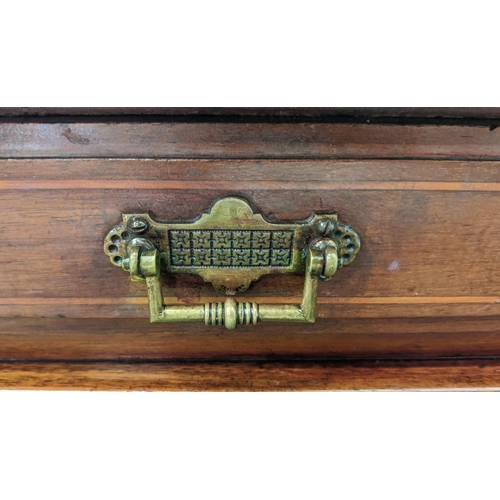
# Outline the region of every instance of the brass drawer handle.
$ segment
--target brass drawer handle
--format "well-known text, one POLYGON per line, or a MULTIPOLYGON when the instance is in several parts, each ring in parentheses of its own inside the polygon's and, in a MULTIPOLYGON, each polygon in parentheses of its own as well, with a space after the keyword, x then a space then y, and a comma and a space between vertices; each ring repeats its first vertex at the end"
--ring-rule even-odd
POLYGON ((318 282, 330 279, 340 267, 352 263, 360 247, 360 236, 349 226, 338 221, 337 214, 315 214, 304 223, 270 223, 254 211, 246 199, 231 196, 217 200, 210 209, 193 222, 158 222, 148 213, 122 214, 123 222, 109 231, 104 240, 104 250, 113 264, 128 271, 132 281, 146 281, 151 322, 203 322, 207 325, 224 325, 230 330, 241 324, 255 324, 259 321, 315 322, 318 282), (247 289, 251 282, 266 274, 277 273, 306 273, 301 304, 257 304, 228 298, 224 301, 194 305, 164 305, 160 280, 161 272, 198 274, 211 283, 219 293, 231 296, 247 289))

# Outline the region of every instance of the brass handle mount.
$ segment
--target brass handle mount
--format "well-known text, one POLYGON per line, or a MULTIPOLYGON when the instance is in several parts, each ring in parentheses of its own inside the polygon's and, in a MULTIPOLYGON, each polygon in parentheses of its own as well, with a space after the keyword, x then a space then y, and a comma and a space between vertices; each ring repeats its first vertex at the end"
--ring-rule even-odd
POLYGON ((337 214, 315 214, 304 223, 270 223, 254 211, 247 200, 237 197, 226 197, 216 201, 209 211, 193 222, 158 222, 149 213, 135 214, 123 214, 123 223, 109 230, 104 242, 104 250, 113 264, 129 272, 132 281, 146 281, 151 322, 203 322, 207 325, 223 325, 232 330, 238 325, 255 324, 259 321, 282 322, 304 322, 311 323, 315 321, 318 282, 331 279, 338 268, 351 263, 361 247, 359 235, 349 226, 338 221, 337 214), (254 302, 240 302, 231 297, 226 300, 195 305, 165 305, 160 280, 161 272, 191 273, 198 274, 212 283, 218 292, 231 296, 247 289, 251 282, 265 274, 303 272, 305 277, 301 304, 258 304, 254 302))

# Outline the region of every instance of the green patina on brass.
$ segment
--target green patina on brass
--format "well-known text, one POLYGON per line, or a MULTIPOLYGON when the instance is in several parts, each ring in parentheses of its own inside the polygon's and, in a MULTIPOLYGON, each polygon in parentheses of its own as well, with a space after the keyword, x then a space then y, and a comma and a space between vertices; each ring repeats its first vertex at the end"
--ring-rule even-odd
POLYGON ((314 322, 318 281, 331 279, 338 268, 351 263, 361 247, 359 236, 351 227, 338 221, 337 213, 315 214, 303 223, 271 223, 253 211, 248 201, 239 197, 226 197, 216 201, 208 211, 192 222, 157 222, 150 213, 123 214, 123 222, 109 231, 104 241, 104 250, 113 264, 128 271, 133 281, 147 281, 151 322, 203 321, 207 324, 223 324, 232 329, 238 324, 254 324, 258 321, 287 321, 314 322), (302 303, 295 305, 243 303, 229 297, 226 301, 190 306, 186 305, 164 306, 159 278, 161 272, 198 274, 206 281, 211 282, 217 291, 226 295, 234 295, 247 289, 250 284, 265 274, 278 273, 305 273, 305 280, 302 303))
POLYGON ((175 267, 278 267, 287 267, 291 264, 293 237, 293 231, 198 231, 180 230, 178 231, 168 231, 170 254, 170 266, 175 267))

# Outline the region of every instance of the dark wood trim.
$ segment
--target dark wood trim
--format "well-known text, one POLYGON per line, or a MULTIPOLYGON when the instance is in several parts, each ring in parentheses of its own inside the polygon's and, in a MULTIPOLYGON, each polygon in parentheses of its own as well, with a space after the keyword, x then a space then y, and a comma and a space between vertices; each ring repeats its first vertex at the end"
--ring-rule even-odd
POLYGON ((441 118, 458 119, 500 119, 500 107, 331 107, 187 107, 0 107, 0 117, 21 117, 25 118, 83 116, 94 117, 105 116, 180 117, 196 117, 200 118, 217 117, 227 117, 300 118, 308 119, 331 118, 422 118, 431 119, 441 118))

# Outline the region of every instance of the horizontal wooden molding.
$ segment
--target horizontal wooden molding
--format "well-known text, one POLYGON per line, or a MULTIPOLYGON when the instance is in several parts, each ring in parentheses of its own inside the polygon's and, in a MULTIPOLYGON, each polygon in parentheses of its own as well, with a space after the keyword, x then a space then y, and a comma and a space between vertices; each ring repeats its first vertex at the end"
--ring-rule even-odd
POLYGON ((450 360, 383 362, 286 362, 196 363, 105 363, 21 362, 0 363, 0 389, 98 390, 197 391, 263 391, 338 390, 431 390, 435 389, 458 390, 500 390, 500 360, 450 360))
POLYGON ((370 158, 500 159, 500 127, 453 125, 446 126, 430 125, 400 125, 356 123, 150 123, 131 122, 127 123, 0 123, 0 158, 83 157, 123 157, 204 158, 370 158))

